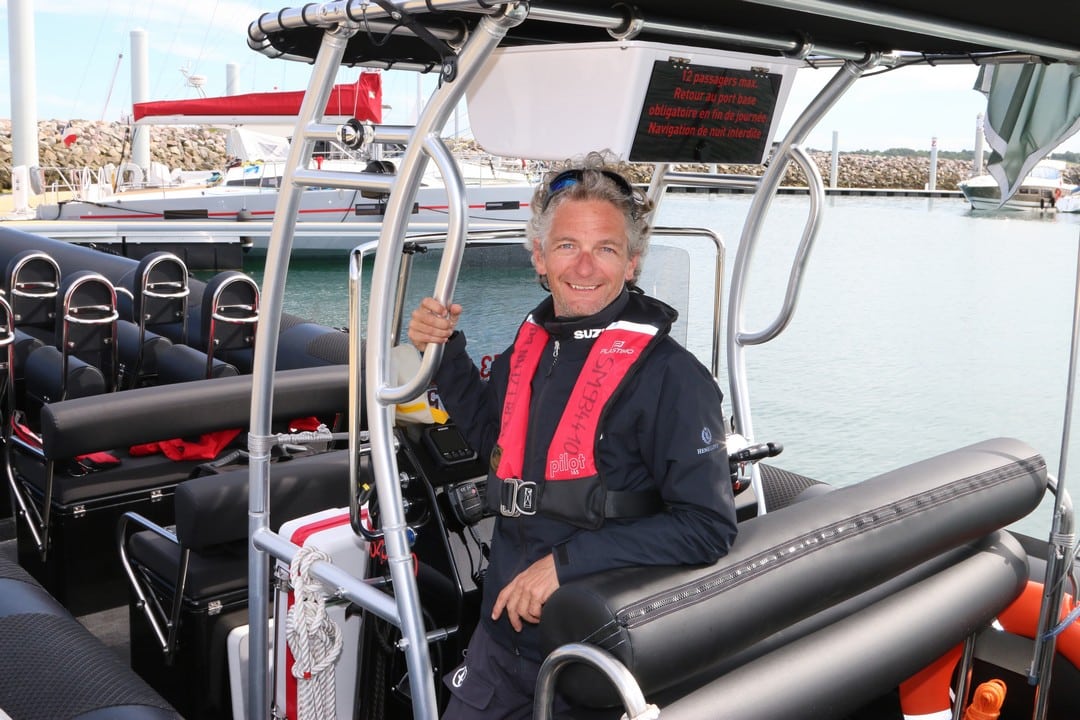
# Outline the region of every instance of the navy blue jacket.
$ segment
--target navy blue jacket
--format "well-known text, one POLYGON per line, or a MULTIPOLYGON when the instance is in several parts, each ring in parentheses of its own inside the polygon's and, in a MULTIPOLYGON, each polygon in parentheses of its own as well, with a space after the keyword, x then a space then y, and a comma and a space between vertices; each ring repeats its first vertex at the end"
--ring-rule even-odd
MULTIPOLYGON (((708 564, 726 554, 737 532, 721 406, 722 394, 714 378, 691 354, 667 334, 632 373, 606 410, 596 451, 596 465, 608 490, 659 490, 666 510, 645 518, 607 519, 601 529, 585 530, 541 514, 512 518, 497 516, 480 617, 498 643, 535 661, 541 661, 536 627, 527 623, 521 633, 514 631, 504 613, 496 623, 489 619, 497 595, 513 578, 543 556, 553 552, 560 584, 594 573, 625 566, 708 564)), ((637 311, 652 314, 668 329, 678 314, 666 304, 636 292, 624 291, 611 305, 592 317, 563 322, 555 318, 550 297, 532 312, 551 336, 534 378, 522 479, 542 481, 548 446, 594 339, 587 330, 607 327, 633 302, 637 311)), ((456 332, 447 344, 435 381, 443 403, 472 446, 486 458, 495 446, 507 380, 509 348, 492 363, 490 380, 485 383, 467 353, 464 335, 456 332)), ((488 490, 489 503, 499 495, 494 487, 488 490)))

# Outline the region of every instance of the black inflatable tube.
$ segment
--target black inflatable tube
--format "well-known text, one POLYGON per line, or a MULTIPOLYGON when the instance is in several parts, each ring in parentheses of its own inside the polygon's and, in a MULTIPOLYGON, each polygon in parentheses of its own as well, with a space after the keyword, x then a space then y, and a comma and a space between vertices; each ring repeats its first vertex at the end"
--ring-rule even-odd
POLYGON ((14 717, 29 720, 53 720, 58 717, 121 720, 183 720, 159 694, 75 619, 70 613, 18 564, 0 557, 0 639, 2 643, 4 680, 0 685, 0 706, 14 717))
MULTIPOLYGON (((0 268, 7 267, 8 262, 16 255, 27 250, 43 251, 58 263, 62 278, 80 270, 91 270, 102 275, 117 286, 138 267, 138 260, 80 245, 21 231, 0 227, 0 268)), ((189 278, 189 312, 197 312, 206 283, 197 279, 189 278)))
MULTIPOLYGON (((920 582, 970 556, 972 552, 972 544, 967 544, 938 555, 893 578, 871 588, 865 592, 829 607, 800 621, 784 627, 772 635, 733 654, 726 654, 705 673, 689 674, 683 683, 655 694, 649 699, 655 704, 662 705, 688 694, 710 680, 837 622, 874 603, 891 596, 901 590, 920 582)), ((596 682, 602 682, 598 674, 596 682)))
POLYGON ((6 267, 11 258, 20 253, 29 250, 45 252, 57 262, 61 268, 62 276, 78 270, 92 270, 103 275, 115 284, 122 276, 138 264, 137 260, 100 251, 87 247, 26 232, 0 226, 0 267, 6 267))
MULTIPOLYGON (((1013 439, 996 439, 953 451, 744 522, 730 555, 708 568, 627 568, 593 576, 561 587, 546 603, 540 628, 544 652, 570 642, 591 642, 613 653, 635 676, 647 694, 679 685, 691 674, 706 675, 730 656, 800 621, 861 594, 935 556, 996 531, 1034 510, 1046 489, 1045 461, 1026 445, 1013 439)), ((597 685, 592 674, 572 668, 562 674, 559 687, 579 703, 594 706, 610 705, 614 697, 609 688, 597 685)))
MULTIPOLYGON (((142 388, 48 404, 42 408, 41 427, 45 457, 52 460, 66 459, 104 448, 121 447, 173 437, 197 436, 206 432, 249 425, 253 376, 248 375, 142 388)), ((347 412, 349 374, 347 366, 323 366, 276 372, 274 380, 273 414, 275 419, 288 420, 309 415, 324 416, 347 412)))
POLYGON ((736 669, 661 709, 664 720, 775 720, 779 718, 814 718, 820 720, 842 717, 892 689, 990 621, 1019 594, 1027 580, 1027 566, 1022 546, 1003 530, 988 537, 963 560, 848 617, 736 669))

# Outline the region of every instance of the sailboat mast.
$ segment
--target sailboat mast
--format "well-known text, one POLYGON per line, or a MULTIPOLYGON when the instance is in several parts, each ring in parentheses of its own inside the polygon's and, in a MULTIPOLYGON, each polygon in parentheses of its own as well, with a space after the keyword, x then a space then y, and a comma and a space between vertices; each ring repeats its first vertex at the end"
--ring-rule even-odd
POLYGON ((104 121, 109 103, 114 89, 117 76, 123 57, 123 53, 119 53, 116 62, 102 109, 100 120, 104 121))

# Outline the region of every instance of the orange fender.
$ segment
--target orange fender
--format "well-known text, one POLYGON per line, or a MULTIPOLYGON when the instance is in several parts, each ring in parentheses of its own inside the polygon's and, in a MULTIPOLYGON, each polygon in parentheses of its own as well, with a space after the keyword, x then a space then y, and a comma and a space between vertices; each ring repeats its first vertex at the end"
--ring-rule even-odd
MULTIPOLYGON (((951 685, 955 667, 961 656, 961 644, 899 685, 901 709, 905 718, 920 718, 927 720, 942 718, 951 718, 951 685)), ((998 621, 1004 630, 1016 635, 1033 639, 1037 631, 1039 611, 1042 603, 1043 584, 1029 580, 1021 594, 1004 610, 998 615, 998 621)), ((1056 652, 1080 670, 1080 620, 1068 625, 1056 638, 1056 652)), ((1070 597, 1065 597, 1058 620, 1064 619, 1074 608, 1074 603, 1070 597)))
MULTIPOLYGON (((1042 603, 1043 587, 1042 583, 1029 581, 1020 596, 998 616, 999 622, 1006 631, 1028 638, 1034 638, 1037 628, 1039 611, 1042 603)), ((1057 636, 1056 647, 1057 653, 1069 660, 1075 667, 1080 668, 1080 623, 1074 621, 1057 636)), ((1071 598, 1066 596, 1063 600, 1059 621, 1065 618, 1075 607, 1071 598)))

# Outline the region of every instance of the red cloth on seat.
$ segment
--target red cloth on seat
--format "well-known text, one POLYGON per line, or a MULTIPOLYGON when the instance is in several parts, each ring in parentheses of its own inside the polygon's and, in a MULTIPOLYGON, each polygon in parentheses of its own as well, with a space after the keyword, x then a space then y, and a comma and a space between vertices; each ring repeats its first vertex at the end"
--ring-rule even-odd
POLYGON ((289 428, 290 432, 308 432, 317 430, 322 424, 317 417, 312 416, 304 418, 299 418, 292 420, 289 424, 289 428))
POLYGON ((100 451, 81 455, 76 457, 76 462, 80 465, 88 470, 98 470, 113 466, 120 464, 121 460, 108 451, 100 451))
POLYGON ((129 453, 133 456, 143 456, 160 452, 173 461, 188 460, 212 460, 240 433, 241 429, 230 429, 205 433, 196 440, 186 440, 182 438, 178 438, 136 445, 129 448, 129 453))

